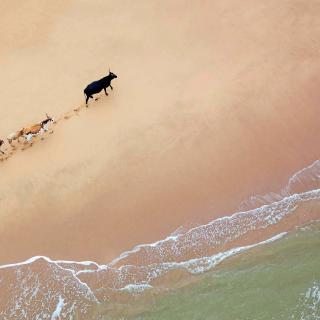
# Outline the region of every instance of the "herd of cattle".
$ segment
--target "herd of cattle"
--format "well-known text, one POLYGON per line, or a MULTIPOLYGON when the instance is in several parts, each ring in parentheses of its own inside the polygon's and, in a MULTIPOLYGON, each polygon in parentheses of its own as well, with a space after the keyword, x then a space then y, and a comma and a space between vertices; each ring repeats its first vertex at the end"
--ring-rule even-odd
MULTIPOLYGON (((47 115, 46 113, 46 119, 40 122, 21 129, 8 135, 7 137, 7 141, 11 148, 14 149, 16 148, 16 144, 20 142, 20 139, 23 139, 24 143, 31 145, 32 145, 32 141, 33 137, 41 135, 46 132, 53 133, 53 130, 49 129, 50 125, 55 122, 54 118, 47 115)), ((5 141, 0 139, 0 149, 5 143, 5 141)), ((6 154, 1 149, 0 150, 1 154, 6 154)))
MULTIPOLYGON (((45 132, 53 133, 53 129, 50 129, 51 124, 56 122, 54 118, 46 114, 46 118, 38 123, 25 127, 17 131, 12 133, 7 136, 7 142, 11 149, 13 151, 20 142, 22 138, 24 144, 28 144, 30 147, 33 143, 33 137, 42 136, 45 132)), ((91 83, 84 89, 84 93, 86 97, 86 107, 88 107, 88 102, 89 98, 93 98, 93 94, 100 93, 103 89, 107 96, 108 94, 106 88, 110 87, 113 91, 113 87, 111 85, 111 81, 118 77, 113 73, 109 70, 109 74, 105 77, 99 80, 95 81, 91 83)), ((5 155, 5 152, 1 150, 1 149, 6 143, 5 141, 0 139, 0 150, 0 154, 5 155)), ((78 109, 74 109, 74 111, 78 111, 78 109)))

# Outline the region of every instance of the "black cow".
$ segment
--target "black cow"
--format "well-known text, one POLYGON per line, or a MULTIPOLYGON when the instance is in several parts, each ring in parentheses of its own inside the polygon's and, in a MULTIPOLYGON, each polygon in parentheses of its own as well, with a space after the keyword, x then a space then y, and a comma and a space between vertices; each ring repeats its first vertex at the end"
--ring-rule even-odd
POLYGON ((86 97, 86 106, 89 106, 87 105, 89 98, 93 98, 93 96, 91 95, 98 93, 104 89, 105 94, 108 95, 106 88, 110 86, 110 87, 113 91, 113 87, 111 85, 111 81, 116 78, 117 78, 117 75, 116 75, 109 70, 109 74, 105 77, 99 80, 95 81, 91 83, 84 89, 84 93, 86 97))

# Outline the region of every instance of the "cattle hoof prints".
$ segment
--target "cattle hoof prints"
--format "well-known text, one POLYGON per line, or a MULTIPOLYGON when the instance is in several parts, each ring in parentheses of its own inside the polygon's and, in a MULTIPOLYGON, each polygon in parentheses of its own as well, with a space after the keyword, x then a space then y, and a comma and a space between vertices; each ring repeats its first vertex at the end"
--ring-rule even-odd
MULTIPOLYGON (((105 77, 88 85, 84 91, 86 96, 86 100, 85 104, 82 104, 61 115, 57 120, 51 117, 46 114, 46 119, 40 122, 27 127, 25 127, 18 131, 12 133, 7 137, 6 141, 0 140, 0 147, 3 145, 7 145, 10 148, 3 149, 8 153, 4 153, 0 148, 0 162, 2 162, 6 160, 13 155, 14 152, 19 150, 24 151, 24 150, 33 146, 32 138, 38 137, 43 134, 47 133, 51 134, 55 132, 52 130, 48 130, 50 125, 56 125, 59 121, 64 119, 67 120, 76 115, 79 116, 79 111, 84 108, 89 108, 88 102, 89 98, 93 98, 93 94, 99 93, 100 91, 104 90, 105 94, 109 96, 106 90, 109 86, 113 91, 113 87, 111 85, 111 81, 118 77, 109 70, 109 74, 105 77), (23 138, 23 142, 18 139, 23 138)), ((102 97, 97 97, 93 100, 97 101, 102 97)), ((41 141, 45 141, 45 137, 40 137, 41 141)))
MULTIPOLYGON (((19 150, 23 151, 33 146, 32 138, 33 139, 45 133, 49 134, 53 134, 54 132, 53 130, 49 130, 49 125, 55 125, 62 119, 69 119, 75 115, 79 116, 79 111, 86 106, 82 105, 68 112, 63 115, 57 120, 52 118, 47 115, 46 119, 38 123, 22 129, 10 134, 7 138, 6 142, 0 139, 0 146, 7 143, 7 147, 3 150, 8 152, 1 154, 2 150, 0 150, 0 163, 6 160, 13 155, 13 153, 19 150), (25 139, 22 141, 18 140, 21 138, 25 139), (14 141, 18 144, 13 145, 14 141)), ((45 137, 41 136, 39 141, 44 141, 45 137)))

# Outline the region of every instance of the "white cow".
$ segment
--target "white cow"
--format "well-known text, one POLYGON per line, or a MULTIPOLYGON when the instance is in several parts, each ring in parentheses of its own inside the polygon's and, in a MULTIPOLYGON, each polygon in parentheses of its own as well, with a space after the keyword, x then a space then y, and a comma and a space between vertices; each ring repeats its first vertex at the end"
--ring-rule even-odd
POLYGON ((10 145, 14 150, 15 148, 15 147, 13 143, 15 141, 19 142, 19 138, 23 136, 23 129, 20 130, 12 133, 7 136, 7 140, 10 145))

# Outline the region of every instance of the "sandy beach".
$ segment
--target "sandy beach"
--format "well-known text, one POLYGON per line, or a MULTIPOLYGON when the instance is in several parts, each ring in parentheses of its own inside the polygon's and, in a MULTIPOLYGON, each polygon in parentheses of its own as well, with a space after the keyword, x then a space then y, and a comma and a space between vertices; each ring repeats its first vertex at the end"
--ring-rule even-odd
POLYGON ((22 5, 3 0, 0 5, 0 85, 2 90, 0 114, 0 139, 24 126, 44 119, 46 112, 59 120, 53 128, 54 133, 25 151, 17 150, 10 158, 0 163, 1 176, 0 189, 0 264, 18 262, 36 255, 45 255, 52 259, 89 260, 105 263, 137 244, 152 242, 163 238, 182 225, 204 223, 217 217, 233 213, 241 202, 252 195, 279 191, 291 175, 319 158, 318 142, 320 86, 320 6, 319 2, 249 0, 245 2, 229 0, 222 3, 211 1, 192 2, 184 1, 117 1, 62 1, 46 2, 27 0, 22 5), (83 90, 87 84, 106 75, 109 69, 118 75, 108 96, 102 94, 100 99, 76 113, 73 109, 84 105, 83 90))

